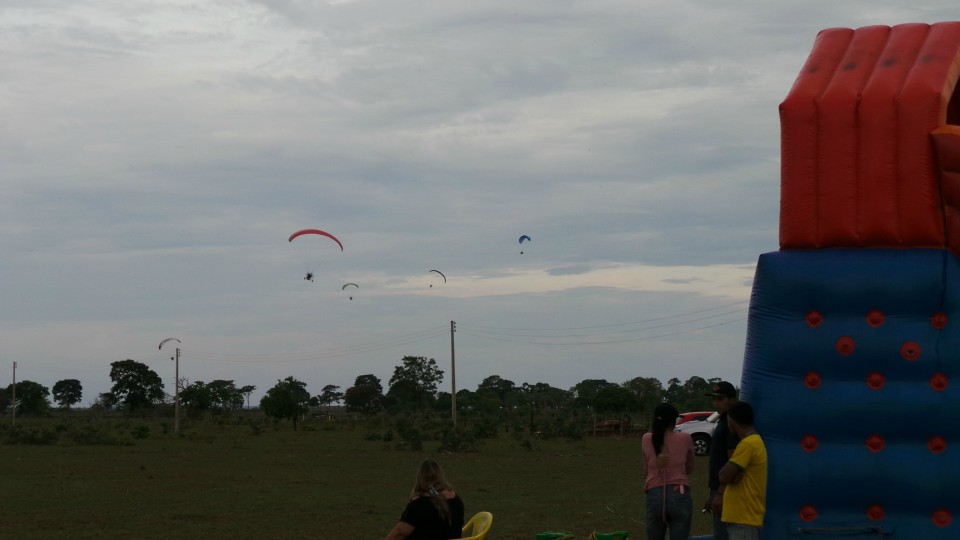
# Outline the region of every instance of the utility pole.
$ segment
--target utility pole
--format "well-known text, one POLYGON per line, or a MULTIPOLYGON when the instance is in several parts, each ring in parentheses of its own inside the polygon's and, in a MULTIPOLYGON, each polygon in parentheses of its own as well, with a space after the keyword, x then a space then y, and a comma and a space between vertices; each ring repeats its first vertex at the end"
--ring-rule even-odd
POLYGON ((457 396, 455 372, 455 349, 454 336, 456 329, 455 322, 451 320, 450 325, 451 353, 451 383, 452 387, 451 392, 451 398, 452 422, 454 427, 456 427, 457 421, 457 396))
POLYGON ((11 387, 12 391, 12 425, 15 426, 16 410, 17 406, 16 401, 16 374, 17 362, 13 362, 13 368, 12 383, 13 383, 11 387))
MULTIPOLYGON (((179 365, 180 349, 178 345, 175 350, 175 356, 170 359, 175 361, 175 419, 174 426, 175 434, 179 435, 180 431, 179 426, 179 411, 180 407, 179 394, 180 379, 179 378, 179 365)), ((169 341, 176 341, 179 345, 180 340, 176 338, 167 338, 160 342, 158 349, 162 349, 164 344, 169 341)))
POLYGON ((179 435, 180 431, 179 421, 180 411, 179 389, 180 385, 179 372, 179 366, 180 348, 176 346, 175 353, 175 426, 174 424, 175 434, 179 435))

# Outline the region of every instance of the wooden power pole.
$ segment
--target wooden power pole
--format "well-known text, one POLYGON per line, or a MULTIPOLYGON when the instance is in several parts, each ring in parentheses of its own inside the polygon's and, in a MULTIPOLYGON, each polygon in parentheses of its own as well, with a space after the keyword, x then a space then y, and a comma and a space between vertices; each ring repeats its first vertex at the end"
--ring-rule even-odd
POLYGON ((455 347, 454 336, 456 329, 456 323, 451 320, 450 325, 451 355, 451 413, 453 426, 456 427, 457 421, 457 393, 455 375, 455 347))
POLYGON ((16 410, 17 406, 16 399, 16 374, 17 362, 13 362, 13 367, 12 382, 11 391, 12 395, 11 399, 12 411, 12 425, 15 426, 16 410))
MULTIPOLYGON (((180 434, 179 423, 180 410, 179 389, 180 384, 179 375, 179 365, 180 349, 177 345, 175 352, 175 356, 170 359, 175 361, 175 416, 174 429, 176 434, 180 434)), ((169 341, 176 341, 179 345, 180 340, 176 338, 167 338, 160 342, 158 349, 162 349, 163 345, 169 341)))

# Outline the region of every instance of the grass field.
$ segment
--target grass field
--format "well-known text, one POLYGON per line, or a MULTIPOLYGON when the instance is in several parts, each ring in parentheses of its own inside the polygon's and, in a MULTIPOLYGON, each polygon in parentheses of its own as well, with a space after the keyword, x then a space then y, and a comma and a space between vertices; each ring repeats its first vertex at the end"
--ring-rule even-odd
MULTIPOLYGON (((275 426, 267 420, 257 423, 225 422, 184 422, 183 436, 176 437, 158 423, 130 422, 149 426, 149 435, 127 446, 47 445, 0 445, 0 525, 3 537, 39 539, 86 538, 136 539, 195 538, 245 538, 382 539, 395 523, 408 496, 418 462, 429 455, 439 460, 466 504, 467 515, 486 509, 495 515, 490 539, 533 539, 541 531, 569 531, 584 539, 592 531, 628 530, 631 538, 645 538, 639 439, 588 438, 578 441, 517 441, 507 436, 483 442, 478 452, 438 454, 436 441, 425 441, 423 451, 397 450, 393 444, 370 439, 371 429, 345 422, 307 422, 295 433, 287 421, 275 426)), ((695 511, 693 534, 709 533, 709 515, 698 512, 705 496, 707 458, 698 458, 694 479, 695 511)))

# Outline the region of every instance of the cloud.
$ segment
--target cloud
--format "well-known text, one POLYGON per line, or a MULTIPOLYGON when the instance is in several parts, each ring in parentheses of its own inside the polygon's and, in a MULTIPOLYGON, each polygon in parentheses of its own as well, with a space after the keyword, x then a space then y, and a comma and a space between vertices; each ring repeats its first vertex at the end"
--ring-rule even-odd
POLYGON ((192 380, 231 379, 265 390, 279 378, 296 373, 315 394, 325 383, 348 387, 361 372, 388 378, 403 354, 449 356, 449 322, 460 324, 458 382, 472 388, 490 374, 566 387, 589 378, 720 376, 737 381, 742 360, 745 307, 758 254, 778 249, 779 123, 777 111, 821 28, 950 19, 956 7, 944 0, 913 7, 896 2, 580 2, 337 2, 185 0, 32 1, 14 3, 0 11, 0 45, 6 53, 0 88, 0 188, 0 244, 5 300, 0 307, 0 354, 49 387, 58 379, 77 376, 88 390, 84 403, 108 388, 109 361, 147 359, 170 384, 169 359, 154 352, 159 340, 176 334, 184 343, 182 374, 192 380), (315 283, 304 282, 305 264, 285 238, 305 226, 331 230, 345 243, 344 253, 314 258, 315 283), (561 343, 544 337, 561 329, 633 323, 653 317, 675 319, 629 326, 629 332, 561 343), (441 268, 450 280, 444 287, 429 287, 428 269, 441 268), (494 334, 484 327, 528 328, 522 336, 494 334), (348 280, 361 286, 352 302, 339 289, 348 280), (535 238, 520 255, 516 240, 521 233, 535 238), (734 302, 745 303, 711 319, 711 311, 734 302))

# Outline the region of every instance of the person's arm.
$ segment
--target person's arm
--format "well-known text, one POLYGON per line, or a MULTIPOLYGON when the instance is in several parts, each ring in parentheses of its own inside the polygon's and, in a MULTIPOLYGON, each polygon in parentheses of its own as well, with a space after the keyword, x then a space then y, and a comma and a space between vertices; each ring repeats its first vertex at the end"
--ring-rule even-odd
POLYGON ((718 474, 720 484, 721 484, 720 490, 721 494, 726 484, 731 484, 739 482, 743 475, 743 469, 736 463, 732 461, 728 461, 720 470, 718 474))
POLYGON ((410 536, 414 532, 415 528, 411 525, 403 521, 399 521, 387 536, 385 540, 403 540, 410 536))
POLYGON ((652 460, 650 459, 654 452, 652 444, 649 440, 649 434, 644 434, 641 439, 641 453, 643 468, 642 466, 644 477, 645 479, 650 467, 649 464, 650 461, 655 461, 656 457, 652 460))
POLYGON ((752 449, 751 445, 744 443, 740 443, 728 461, 719 471, 719 480, 720 484, 733 484, 738 482, 742 479, 745 469, 750 465, 752 457, 752 449))
POLYGON ((725 489, 725 484, 720 484, 718 491, 713 497, 713 498, 707 501, 705 505, 711 511, 717 515, 722 515, 723 499, 723 489, 725 489))
POLYGON ((695 455, 693 450, 692 445, 688 447, 686 459, 686 474, 688 475, 692 474, 695 468, 695 455))

